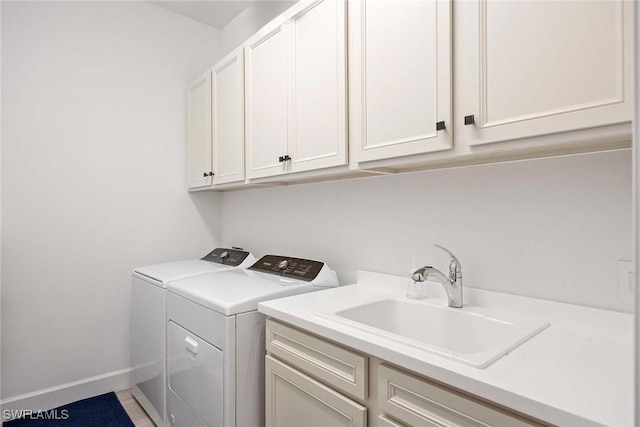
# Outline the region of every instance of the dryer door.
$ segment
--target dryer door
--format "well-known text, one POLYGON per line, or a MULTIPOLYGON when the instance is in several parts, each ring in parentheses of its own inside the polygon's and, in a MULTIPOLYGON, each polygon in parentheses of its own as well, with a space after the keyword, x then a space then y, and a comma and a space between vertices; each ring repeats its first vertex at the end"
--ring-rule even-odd
POLYGON ((210 427, 223 427, 223 353, 217 348, 172 321, 169 320, 167 333, 168 373, 168 387, 200 418, 210 427))
POLYGON ((170 389, 167 393, 167 427, 207 427, 195 414, 192 410, 185 405, 170 389))

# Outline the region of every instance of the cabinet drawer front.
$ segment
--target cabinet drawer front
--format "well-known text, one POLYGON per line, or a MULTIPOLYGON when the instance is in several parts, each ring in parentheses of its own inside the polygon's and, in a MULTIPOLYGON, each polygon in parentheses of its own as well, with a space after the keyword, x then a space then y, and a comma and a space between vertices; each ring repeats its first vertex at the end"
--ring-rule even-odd
POLYGON ((406 427, 405 425, 398 422, 384 415, 379 415, 378 418, 378 425, 381 427, 406 427))
POLYGON ((266 355, 266 426, 271 427, 328 426, 365 427, 367 422, 367 408, 351 400, 285 364, 266 355))
POLYGON ((367 398, 367 377, 368 361, 367 357, 345 349, 321 339, 312 336, 270 319, 267 321, 266 338, 266 345, 268 352, 321 380, 331 386, 347 394, 363 401, 367 398))
POLYGON ((484 403, 442 386, 386 366, 382 364, 379 368, 379 405, 381 410, 412 426, 487 426, 531 426, 542 425, 502 410, 496 407, 488 406, 484 403))

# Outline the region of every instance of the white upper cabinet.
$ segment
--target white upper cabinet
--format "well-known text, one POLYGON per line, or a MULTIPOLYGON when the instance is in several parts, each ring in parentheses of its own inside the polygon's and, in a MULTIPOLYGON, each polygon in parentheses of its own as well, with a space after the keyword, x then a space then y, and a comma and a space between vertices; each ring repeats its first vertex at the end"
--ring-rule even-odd
POLYGON ((243 56, 242 48, 238 48, 220 61, 213 67, 212 74, 213 102, 212 109, 213 119, 212 128, 214 163, 214 170, 213 185, 244 181, 244 79, 243 56))
POLYGON ((287 153, 288 135, 287 106, 288 94, 287 82, 289 43, 283 24, 272 27, 266 27, 247 42, 245 46, 245 69, 246 135, 246 166, 247 178, 256 178, 286 173, 286 162, 278 160, 287 153))
POLYGON ((334 173, 355 174, 380 168, 408 170, 439 165, 453 165, 623 147, 630 139, 633 29, 632 16, 633 2, 626 0, 517 0, 300 0, 189 86, 189 188, 198 190, 223 189, 243 184, 313 179, 334 173))
POLYGON ((292 54, 290 77, 291 86, 289 103, 290 107, 289 136, 290 173, 342 165, 347 163, 346 94, 346 65, 345 2, 338 0, 320 0, 307 5, 292 18, 289 24, 292 43, 291 50, 292 54))
POLYGON ((188 158, 188 188, 196 188, 206 186, 210 186, 212 182, 212 159, 211 132, 211 73, 209 70, 192 83, 189 88, 188 158))
POLYGON ((455 139, 465 144, 476 145, 626 122, 631 118, 631 82, 632 2, 616 0, 596 1, 505 1, 477 0, 456 3, 454 20, 455 62, 455 139))
POLYGON ((451 2, 447 0, 425 1, 397 0, 355 0, 349 2, 349 90, 350 150, 356 162, 384 159, 448 149, 452 147, 451 99, 451 2))
POLYGON ((345 4, 343 0, 301 1, 277 20, 265 27, 245 44, 246 69, 245 74, 247 178, 252 179, 343 165, 347 163, 346 142, 346 123, 345 4))

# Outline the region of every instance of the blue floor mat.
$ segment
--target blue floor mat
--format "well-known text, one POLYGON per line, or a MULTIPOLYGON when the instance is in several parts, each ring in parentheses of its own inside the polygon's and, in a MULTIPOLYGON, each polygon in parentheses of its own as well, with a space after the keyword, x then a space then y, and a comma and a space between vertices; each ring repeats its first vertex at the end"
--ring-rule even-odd
POLYGON ((47 411, 31 411, 31 415, 25 414, 23 418, 8 421, 3 423, 3 427, 118 427, 134 427, 133 423, 120 403, 114 392, 105 394, 78 401, 47 411))

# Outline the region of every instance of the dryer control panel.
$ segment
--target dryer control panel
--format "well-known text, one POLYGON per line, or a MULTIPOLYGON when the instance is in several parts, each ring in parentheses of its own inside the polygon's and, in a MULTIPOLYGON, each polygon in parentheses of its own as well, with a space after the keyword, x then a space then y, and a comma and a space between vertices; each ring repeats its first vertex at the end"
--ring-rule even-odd
POLYGON ((249 254, 249 252, 237 249, 216 248, 211 252, 201 259, 202 260, 235 267, 239 265, 246 259, 249 254))
POLYGON ((313 281, 321 271, 325 263, 311 260, 274 255, 265 255, 248 269, 282 276, 284 277, 306 281, 313 281))

